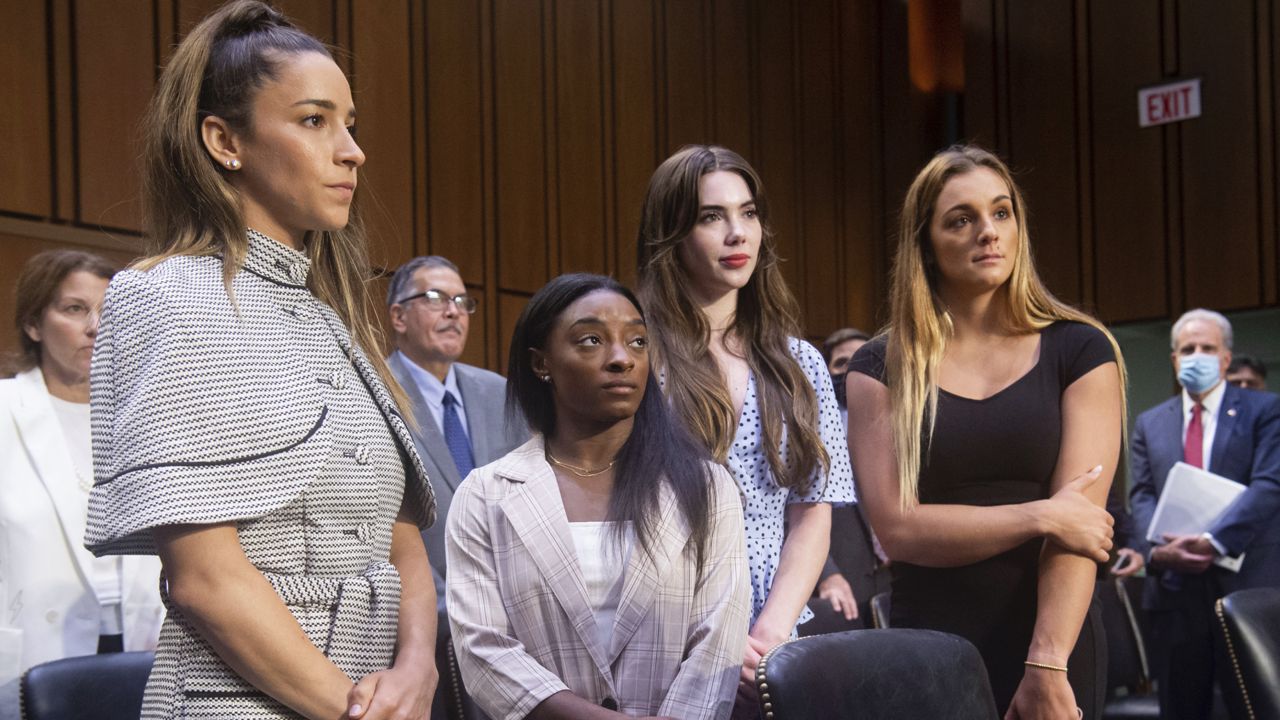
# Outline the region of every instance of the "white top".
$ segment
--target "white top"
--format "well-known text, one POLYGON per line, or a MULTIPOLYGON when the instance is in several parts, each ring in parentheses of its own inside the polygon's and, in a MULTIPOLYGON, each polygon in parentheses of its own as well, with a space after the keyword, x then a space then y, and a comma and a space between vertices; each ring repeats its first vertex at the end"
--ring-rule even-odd
POLYGON ((599 522, 570 522, 569 526, 586 588, 588 598, 595 620, 599 645, 607 653, 611 641, 615 618, 621 596, 625 571, 634 543, 633 528, 628 520, 625 528, 623 547, 618 547, 613 533, 618 521, 599 522))
MULTIPOLYGON (((93 468, 90 425, 90 405, 86 403, 74 403, 49 395, 56 416, 62 429, 71 463, 76 473, 76 482, 85 495, 85 502, 82 509, 87 518, 88 506, 88 493, 93 483, 93 468)), ((121 570, 121 558, 117 556, 95 557, 92 562, 92 577, 88 579, 102 608, 100 633, 106 635, 120 634, 122 630, 121 605, 123 593, 121 570)))
POLYGON ((406 355, 400 353, 406 367, 414 379, 417 389, 427 406, 438 428, 443 432, 443 399, 446 391, 451 392, 457 401, 456 408, 460 421, 469 438, 469 426, 463 399, 457 381, 454 365, 450 366, 443 383, 435 376, 415 363, 406 355))
MULTIPOLYGON (((1201 417, 1203 433, 1203 469, 1209 470, 1211 461, 1211 455, 1220 407, 1224 396, 1226 382, 1222 379, 1201 401, 1202 408, 1201 417)), ((1182 392, 1182 408, 1183 412, 1182 433, 1182 441, 1185 448, 1186 434, 1191 417, 1191 410, 1195 403, 1185 389, 1182 392)))

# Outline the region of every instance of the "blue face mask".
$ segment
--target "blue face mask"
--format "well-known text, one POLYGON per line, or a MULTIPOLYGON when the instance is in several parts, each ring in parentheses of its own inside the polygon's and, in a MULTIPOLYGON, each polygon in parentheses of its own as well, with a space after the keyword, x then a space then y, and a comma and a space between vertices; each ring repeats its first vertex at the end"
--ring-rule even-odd
POLYGON ((1202 353, 1195 353, 1179 357, 1179 366, 1178 381, 1189 393, 1200 394, 1205 392, 1215 386, 1220 378, 1220 362, 1218 356, 1202 353))

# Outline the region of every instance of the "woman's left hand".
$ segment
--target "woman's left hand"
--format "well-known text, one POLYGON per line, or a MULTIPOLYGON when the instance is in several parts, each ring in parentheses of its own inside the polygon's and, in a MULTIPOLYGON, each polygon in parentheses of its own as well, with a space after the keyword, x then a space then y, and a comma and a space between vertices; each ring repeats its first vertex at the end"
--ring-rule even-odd
POLYGON ((365 676, 353 686, 348 695, 348 716, 353 720, 424 720, 429 717, 432 699, 439 678, 434 663, 425 667, 411 668, 398 666, 387 670, 375 672, 365 676))
POLYGON ((1003 720, 1079 720, 1081 716, 1072 690, 1064 672, 1031 667, 1027 667, 1022 680, 1016 691, 1009 709, 1005 715, 1003 720))

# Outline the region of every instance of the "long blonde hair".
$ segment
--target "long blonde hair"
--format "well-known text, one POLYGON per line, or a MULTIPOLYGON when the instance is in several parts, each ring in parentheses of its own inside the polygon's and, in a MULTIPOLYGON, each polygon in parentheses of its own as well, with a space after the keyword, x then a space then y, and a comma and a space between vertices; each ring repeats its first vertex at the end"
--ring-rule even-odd
POLYGON ((1104 333, 1113 347, 1121 378, 1122 429, 1127 435, 1127 414, 1124 409, 1127 375, 1119 346, 1109 331, 1095 318, 1058 300, 1044 285, 1035 269, 1031 252, 1024 199, 1007 166, 994 154, 975 146, 955 145, 937 154, 918 174, 906 194, 900 220, 898 247, 893 269, 885 368, 892 406, 891 418, 902 510, 909 510, 918 503, 918 480, 923 457, 927 452, 926 436, 932 437, 938 396, 937 371, 955 327, 939 295, 939 279, 929 231, 939 195, 950 179, 984 167, 996 173, 1009 188, 1016 225, 1016 238, 1011 275, 1004 285, 1004 316, 1011 332, 1037 332, 1055 322, 1065 320, 1088 324, 1104 333))
POLYGON ((734 408, 726 384, 710 351, 710 326, 690 294, 690 280, 676 249, 690 236, 699 215, 699 179, 715 171, 730 171, 742 177, 752 195, 763 230, 756 270, 738 296, 737 309, 727 333, 740 339, 757 384, 763 445, 776 482, 783 487, 807 488, 816 469, 829 467, 829 458, 818 433, 818 409, 816 393, 789 350, 790 337, 801 337, 800 308, 783 279, 770 225, 768 204, 759 176, 743 157, 720 146, 685 146, 659 166, 651 178, 642 211, 638 240, 639 296, 648 315, 657 361, 665 374, 665 389, 678 415, 718 462, 725 462, 736 431, 734 408), (783 459, 780 447, 785 432, 789 456, 783 459))
MULTIPOLYGON (((261 86, 276 77, 283 57, 312 51, 332 58, 330 49, 269 6, 256 0, 233 0, 205 18, 185 37, 162 72, 144 121, 143 194, 148 256, 136 264, 145 270, 170 257, 183 255, 222 256, 227 293, 247 254, 248 242, 239 194, 203 145, 200 128, 204 116, 218 116, 240 133, 252 131, 251 100, 261 86)), ((364 228, 358 211, 359 189, 346 227, 340 230, 310 232, 305 245, 311 264, 308 285, 313 294, 336 311, 402 407, 407 406, 404 394, 385 365, 380 328, 372 318, 368 284, 373 275, 367 254, 364 228)))

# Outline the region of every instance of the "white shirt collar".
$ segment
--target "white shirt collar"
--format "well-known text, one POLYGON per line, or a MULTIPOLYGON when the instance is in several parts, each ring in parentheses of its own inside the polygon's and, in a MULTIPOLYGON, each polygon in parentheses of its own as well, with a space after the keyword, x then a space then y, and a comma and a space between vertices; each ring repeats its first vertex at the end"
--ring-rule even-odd
MULTIPOLYGON (((1203 418, 1204 413, 1214 418, 1218 418, 1218 412, 1224 396, 1226 383, 1225 379, 1220 379, 1217 385, 1201 400, 1203 418)), ((1188 417, 1195 402, 1184 388, 1182 394, 1183 417, 1188 417)))

